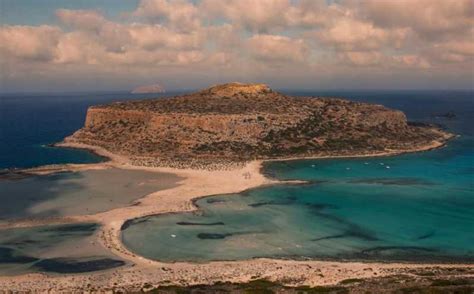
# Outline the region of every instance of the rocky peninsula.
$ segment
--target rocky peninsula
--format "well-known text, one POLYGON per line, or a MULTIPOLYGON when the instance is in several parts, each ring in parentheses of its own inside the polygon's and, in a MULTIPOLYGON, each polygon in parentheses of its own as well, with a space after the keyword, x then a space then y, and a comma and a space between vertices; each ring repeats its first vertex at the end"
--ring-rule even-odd
POLYGON ((381 106, 338 99, 287 96, 274 91, 265 85, 249 85, 234 83, 212 87, 196 93, 169 98, 114 103, 89 108, 84 127, 66 139, 62 146, 90 149, 111 161, 94 164, 49 166, 22 171, 27 174, 45 174, 63 171, 76 171, 113 168, 171 173, 182 179, 174 187, 157 191, 147 195, 130 205, 88 215, 74 215, 49 219, 30 219, 6 222, 0 225, 2 229, 71 223, 97 223, 100 227, 95 241, 117 258, 126 261, 126 265, 110 270, 71 275, 39 273, 0 277, 0 292, 4 289, 16 292, 135 292, 157 290, 164 286, 222 285, 222 283, 241 283, 264 280, 308 290, 339 284, 346 291, 348 281, 358 283, 371 280, 384 289, 388 278, 401 285, 411 277, 419 285, 418 277, 427 272, 434 272, 436 277, 453 283, 472 275, 472 264, 425 264, 304 260, 285 260, 262 258, 240 261, 214 261, 200 264, 185 262, 161 262, 142 257, 125 247, 121 238, 122 227, 130 220, 150 215, 196 211, 195 199, 211 195, 232 194, 267 185, 301 183, 296 181, 283 182, 267 178, 261 171, 263 160, 321 157, 379 156, 427 150, 442 146, 452 135, 434 126, 408 123, 404 113, 381 106))
POLYGON ((136 166, 165 166, 182 167, 211 166, 217 163, 240 163, 253 160, 338 156, 352 156, 400 153, 435 147, 443 144, 451 135, 432 125, 410 124, 402 112, 382 106, 333 98, 305 97, 292 97, 274 91, 264 84, 229 83, 208 88, 198 92, 169 98, 122 102, 89 107, 84 127, 65 140, 68 145, 81 144, 101 147, 115 154, 126 157, 136 166))

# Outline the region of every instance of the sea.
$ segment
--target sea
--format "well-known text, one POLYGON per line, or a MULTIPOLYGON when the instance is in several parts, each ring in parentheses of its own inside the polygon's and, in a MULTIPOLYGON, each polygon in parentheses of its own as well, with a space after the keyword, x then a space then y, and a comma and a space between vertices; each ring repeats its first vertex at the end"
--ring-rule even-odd
MULTIPOLYGON (((232 195, 220 195, 199 199, 196 203, 200 209, 198 213, 184 213, 147 217, 130 222, 123 230, 123 242, 131 250, 148 258, 167 261, 182 261, 237 260, 262 257, 305 259, 428 261, 439 262, 472 262, 474 258, 474 92, 470 91, 380 90, 366 91, 281 91, 291 95, 336 97, 378 104, 403 111, 410 121, 437 124, 458 136, 441 149, 397 156, 350 159, 303 160, 272 162, 264 164, 264 173, 273 178, 307 180, 305 185, 281 185, 259 188, 232 195)), ((142 99, 175 94, 132 95, 125 93, 86 93, 56 94, 20 94, 0 96, 0 169, 33 167, 47 164, 99 162, 103 159, 86 151, 49 147, 83 126, 87 106, 123 100, 142 99)), ((0 190, 0 200, 7 196, 0 190)))

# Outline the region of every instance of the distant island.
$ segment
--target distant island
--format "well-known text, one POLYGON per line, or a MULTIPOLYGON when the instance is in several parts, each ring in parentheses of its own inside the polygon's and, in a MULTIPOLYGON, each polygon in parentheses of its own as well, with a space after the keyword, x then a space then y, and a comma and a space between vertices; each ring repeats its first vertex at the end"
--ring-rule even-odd
POLYGON ((164 87, 158 84, 152 84, 154 85, 149 85, 141 86, 137 87, 130 92, 133 94, 138 94, 157 93, 164 93, 166 92, 164 87))
POLYGON ((84 127, 65 140, 66 144, 82 144, 101 147, 114 154, 127 157, 134 165, 149 166, 187 166, 191 164, 204 165, 219 162, 244 162, 257 159, 271 159, 346 156, 365 156, 391 154, 431 149, 442 145, 452 136, 435 126, 409 123, 404 113, 378 105, 350 101, 336 98, 294 97, 279 93, 262 84, 229 83, 215 86, 194 93, 168 98, 122 102, 89 107, 84 127))

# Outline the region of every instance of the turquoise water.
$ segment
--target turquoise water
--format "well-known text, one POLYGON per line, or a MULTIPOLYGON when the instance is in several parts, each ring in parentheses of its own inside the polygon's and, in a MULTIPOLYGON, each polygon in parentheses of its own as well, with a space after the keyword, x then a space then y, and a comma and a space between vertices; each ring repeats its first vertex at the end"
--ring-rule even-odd
POLYGON ((446 149, 420 154, 386 158, 347 160, 312 160, 269 163, 265 169, 279 178, 292 178, 316 181, 308 185, 294 186, 277 186, 252 190, 245 193, 204 198, 195 202, 202 210, 198 213, 188 213, 151 217, 137 220, 123 231, 123 241, 133 251, 150 258, 169 261, 178 260, 190 260, 195 261, 241 259, 261 257, 427 260, 474 260, 474 198, 472 176, 473 155, 469 154, 447 156, 460 143, 456 142, 446 149))
MULTIPOLYGON (((132 250, 150 258, 170 261, 181 260, 203 261, 212 260, 244 259, 256 257, 356 259, 439 260, 472 261, 474 253, 473 221, 474 125, 474 96, 470 91, 396 91, 320 92, 290 93, 300 95, 322 95, 344 97, 359 101, 376 103, 403 110, 411 120, 437 123, 462 136, 441 150, 387 158, 272 162, 265 167, 265 173, 277 178, 310 180, 312 184, 297 186, 277 186, 252 190, 240 194, 209 197, 197 201, 200 213, 184 213, 144 218, 129 222, 123 232, 124 243, 132 250), (457 115, 454 119, 443 118, 436 115, 452 111, 457 115)), ((28 95, 0 97, 0 168, 29 167, 43 164, 77 162, 97 162, 100 158, 83 151, 44 147, 45 144, 57 142, 82 126, 87 106, 116 100, 136 98, 120 94, 28 95)), ((57 216, 90 213, 128 204, 142 195, 134 193, 143 186, 135 187, 144 178, 124 175, 117 177, 62 174, 49 177, 24 179, 0 184, 0 218, 57 216), (103 195, 91 201, 92 195, 103 195)), ((12 266, 18 271, 43 271, 62 272, 95 270, 120 265, 120 261, 105 257, 92 246, 85 255, 80 252, 93 242, 91 229, 83 228, 76 239, 77 228, 65 226, 52 233, 42 228, 0 231, 0 273, 12 273, 12 266)))
POLYGON ((308 185, 284 185, 255 189, 239 194, 208 197, 197 201, 200 211, 196 213, 173 214, 143 218, 127 223, 123 230, 123 241, 132 251, 149 258, 167 261, 198 261, 247 259, 256 257, 345 259, 423 261, 474 261, 474 157, 473 122, 474 114, 472 100, 430 99, 426 98, 408 101, 400 98, 395 102, 414 119, 441 123, 462 136, 449 143, 447 147, 433 151, 389 157, 354 159, 308 160, 267 163, 264 170, 268 175, 281 179, 299 179, 311 181, 308 185), (451 120, 434 116, 433 112, 443 112, 453 110, 458 116, 451 120))

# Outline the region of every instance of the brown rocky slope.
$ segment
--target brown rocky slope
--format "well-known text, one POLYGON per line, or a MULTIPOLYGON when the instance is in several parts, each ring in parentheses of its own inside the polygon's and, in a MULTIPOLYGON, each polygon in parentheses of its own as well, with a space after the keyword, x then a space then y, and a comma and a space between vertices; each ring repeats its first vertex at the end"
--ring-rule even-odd
POLYGON ((123 155, 140 165, 167 165, 178 162, 185 164, 191 162, 238 162, 255 159, 375 154, 394 152, 414 151, 447 140, 450 135, 433 126, 410 124, 402 112, 377 105, 356 102, 340 99, 305 97, 292 97, 274 91, 264 84, 246 84, 232 83, 212 87, 195 93, 169 98, 114 103, 106 105, 93 106, 88 109, 85 126, 64 141, 103 147, 113 153, 123 155))

